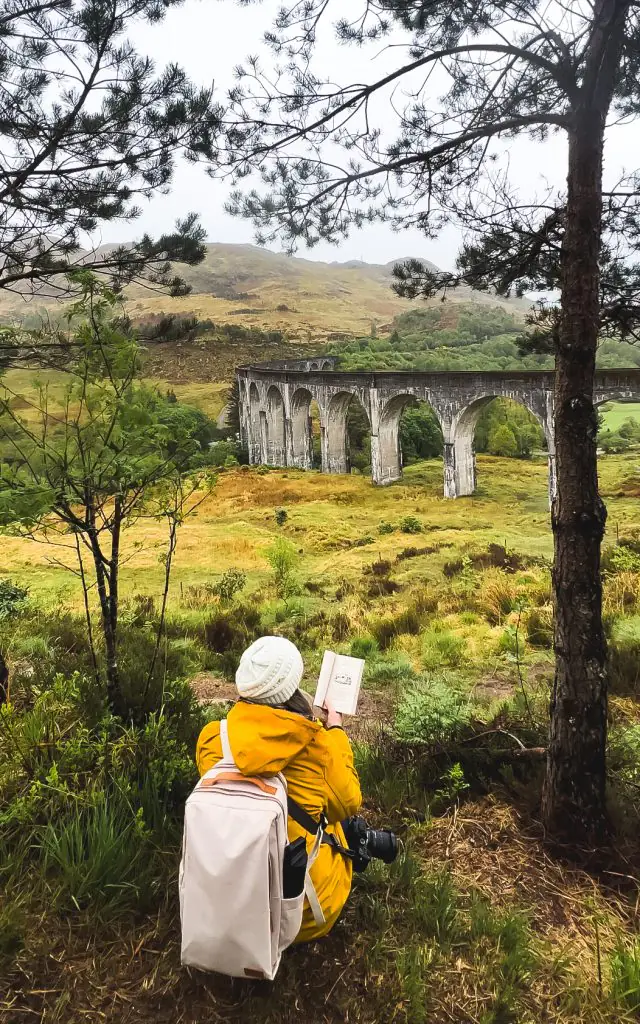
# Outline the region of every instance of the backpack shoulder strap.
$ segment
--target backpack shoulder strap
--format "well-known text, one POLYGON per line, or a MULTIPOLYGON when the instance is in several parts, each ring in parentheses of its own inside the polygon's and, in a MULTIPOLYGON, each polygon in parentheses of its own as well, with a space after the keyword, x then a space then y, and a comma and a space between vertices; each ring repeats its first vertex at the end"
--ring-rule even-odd
POLYGON ((333 834, 327 834, 324 830, 327 823, 326 818, 322 814, 320 821, 316 821, 298 802, 288 795, 287 797, 288 815, 308 833, 316 836, 320 836, 320 843, 328 845, 341 854, 347 859, 353 859, 354 855, 352 851, 342 846, 333 834))
POLYGON ((222 719, 220 722, 220 736, 222 747, 223 758, 226 762, 235 763, 231 749, 228 734, 228 724, 227 719, 222 719))

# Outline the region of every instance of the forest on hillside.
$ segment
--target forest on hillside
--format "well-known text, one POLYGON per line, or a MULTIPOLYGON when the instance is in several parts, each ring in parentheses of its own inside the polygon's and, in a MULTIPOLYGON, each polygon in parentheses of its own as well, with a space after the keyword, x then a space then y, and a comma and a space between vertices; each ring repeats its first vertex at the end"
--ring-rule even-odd
MULTIPOLYGON (((553 369, 553 358, 551 354, 527 352, 523 342, 526 330, 521 318, 501 307, 451 304, 445 301, 436 306, 414 309, 400 315, 394 320, 392 332, 385 336, 362 337, 333 344, 328 349, 329 353, 339 357, 341 370, 372 370, 376 369, 437 371, 450 370, 474 370, 553 369)), ((598 350, 597 363, 600 368, 640 366, 640 348, 629 342, 603 336, 598 350)))

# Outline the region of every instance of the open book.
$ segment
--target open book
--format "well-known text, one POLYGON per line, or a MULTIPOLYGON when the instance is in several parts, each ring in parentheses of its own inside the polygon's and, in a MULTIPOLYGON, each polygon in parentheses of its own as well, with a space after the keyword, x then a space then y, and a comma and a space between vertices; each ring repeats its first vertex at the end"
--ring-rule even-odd
POLYGON ((328 701, 337 712, 349 715, 356 715, 357 705, 365 662, 361 659, 335 653, 327 650, 324 655, 313 705, 319 707, 326 707, 328 701))

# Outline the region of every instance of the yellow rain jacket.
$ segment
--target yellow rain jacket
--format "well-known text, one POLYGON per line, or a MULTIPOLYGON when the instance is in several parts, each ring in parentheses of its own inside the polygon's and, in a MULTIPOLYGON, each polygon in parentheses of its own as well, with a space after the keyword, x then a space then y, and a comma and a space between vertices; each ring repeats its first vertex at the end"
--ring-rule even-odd
MULTIPOLYGON (((240 701, 228 713, 228 732, 231 749, 238 769, 245 775, 271 775, 282 771, 287 781, 289 795, 317 820, 323 811, 329 823, 327 833, 334 833, 342 846, 347 844, 339 821, 357 813, 361 805, 361 792, 349 740, 341 728, 327 728, 319 721, 311 721, 298 714, 267 706, 240 701)), ((335 923, 350 893, 352 878, 352 862, 324 843, 310 872, 326 921, 322 926, 317 926, 306 900, 301 930, 296 941, 308 941, 325 935, 335 923)), ((219 722, 210 722, 202 731, 197 742, 196 759, 201 776, 223 757, 219 722)), ((310 851, 314 839, 289 817, 288 834, 290 842, 304 834, 310 851)))

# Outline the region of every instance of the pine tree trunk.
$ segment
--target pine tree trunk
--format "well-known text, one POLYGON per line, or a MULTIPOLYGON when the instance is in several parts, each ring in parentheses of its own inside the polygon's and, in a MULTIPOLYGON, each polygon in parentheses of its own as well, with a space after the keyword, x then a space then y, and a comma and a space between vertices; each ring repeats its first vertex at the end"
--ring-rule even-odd
POLYGON ((600 571, 600 549, 607 513, 598 491, 597 462, 597 419, 593 401, 595 363, 599 326, 599 264, 602 224, 602 172, 605 124, 614 93, 630 0, 595 0, 581 86, 573 107, 569 146, 568 192, 562 252, 562 283, 561 318, 556 361, 555 400, 555 431, 557 494, 552 513, 555 557, 553 574, 556 670, 550 712, 551 717, 547 770, 543 799, 543 820, 548 837, 583 849, 603 841, 609 830, 605 792, 606 780, 607 697, 606 646, 602 622, 602 587, 600 571))
POLYGON ((548 835, 579 847, 599 842, 608 831, 605 801, 605 756, 607 711, 606 648, 601 615, 600 547, 607 513, 598 491, 597 462, 597 420, 593 400, 594 373, 599 324, 599 260, 602 208, 602 166, 604 118, 592 109, 579 110, 569 144, 568 198, 562 256, 562 307, 555 382, 555 430, 557 494, 552 513, 555 554, 553 574, 556 670, 551 706, 551 719, 547 774, 543 799, 543 818, 548 835))

